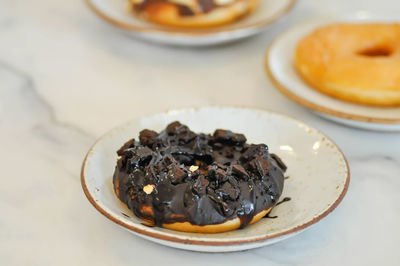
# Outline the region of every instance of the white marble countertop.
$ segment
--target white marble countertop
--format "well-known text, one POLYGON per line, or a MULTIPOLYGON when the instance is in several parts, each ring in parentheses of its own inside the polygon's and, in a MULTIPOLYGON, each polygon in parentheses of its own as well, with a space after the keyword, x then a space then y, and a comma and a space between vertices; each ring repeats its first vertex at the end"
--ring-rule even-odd
POLYGON ((282 31, 301 21, 320 15, 369 10, 382 14, 399 14, 400 0, 365 1, 359 6, 360 1, 325 1, 300 0, 290 14, 259 36, 229 45, 198 49, 166 47, 133 40, 110 27, 93 15, 82 0, 63 1, 45 0, 38 1, 0 0, 0 125, 2 174, 0 190, 0 265, 266 265, 400 265, 399 239, 400 235, 400 134, 368 132, 350 128, 324 120, 285 98, 271 85, 263 70, 263 54, 269 42, 282 31), (131 119, 170 108, 210 104, 232 104, 259 107, 281 112, 297 118, 325 132, 342 148, 349 161, 352 176, 348 193, 341 205, 329 216, 302 234, 270 246, 253 250, 228 254, 205 254, 171 249, 133 236, 106 219, 93 208, 83 194, 80 183, 80 168, 84 155, 95 139, 112 127, 131 119))

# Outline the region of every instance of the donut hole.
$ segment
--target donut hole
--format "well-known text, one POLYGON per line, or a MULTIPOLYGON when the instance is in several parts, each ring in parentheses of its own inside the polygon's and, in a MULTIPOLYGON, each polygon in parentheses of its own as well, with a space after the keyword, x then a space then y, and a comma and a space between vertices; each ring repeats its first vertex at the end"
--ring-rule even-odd
POLYGON ((390 56, 393 52, 393 51, 394 50, 387 46, 373 46, 375 47, 371 47, 358 51, 357 54, 362 56, 373 57, 386 57, 390 56))

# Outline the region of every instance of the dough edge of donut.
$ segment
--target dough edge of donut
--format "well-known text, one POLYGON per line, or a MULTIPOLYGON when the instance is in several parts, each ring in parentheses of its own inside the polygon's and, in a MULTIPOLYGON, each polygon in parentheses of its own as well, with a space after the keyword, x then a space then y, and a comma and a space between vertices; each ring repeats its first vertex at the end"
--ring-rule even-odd
MULTIPOLYGON (((169 224, 162 224, 163 228, 177 231, 195 233, 221 233, 235 230, 240 228, 241 224, 240 218, 236 217, 219 224, 203 225, 194 225, 189 222, 177 222, 169 224)), ((253 217, 252 221, 248 225, 253 224, 261 219, 265 216, 271 211, 272 207, 271 207, 266 210, 261 211, 253 217)))

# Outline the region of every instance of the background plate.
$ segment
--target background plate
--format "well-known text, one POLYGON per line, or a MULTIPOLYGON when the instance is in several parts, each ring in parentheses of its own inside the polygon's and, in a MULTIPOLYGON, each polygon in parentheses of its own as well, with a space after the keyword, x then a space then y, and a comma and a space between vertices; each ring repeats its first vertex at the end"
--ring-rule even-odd
POLYGON ((396 20, 388 18, 376 17, 366 12, 359 13, 361 14, 339 18, 324 18, 318 19, 302 24, 291 29, 280 36, 271 44, 267 51, 265 62, 268 75, 279 90, 286 96, 292 100, 312 110, 326 118, 346 125, 364 129, 382 131, 400 131, 400 107, 374 107, 363 105, 354 104, 336 99, 321 93, 309 86, 297 73, 293 65, 295 49, 299 40, 317 28, 327 24, 343 22, 392 22, 396 20))
POLYGON ((193 46, 212 45, 237 40, 251 36, 260 32, 277 19, 288 12, 292 7, 296 0, 261 0, 258 8, 248 16, 236 22, 222 26, 202 29, 183 29, 163 26, 146 22, 139 19, 132 13, 127 0, 86 0, 93 11, 103 19, 122 29, 129 35, 151 41, 168 44, 193 46))

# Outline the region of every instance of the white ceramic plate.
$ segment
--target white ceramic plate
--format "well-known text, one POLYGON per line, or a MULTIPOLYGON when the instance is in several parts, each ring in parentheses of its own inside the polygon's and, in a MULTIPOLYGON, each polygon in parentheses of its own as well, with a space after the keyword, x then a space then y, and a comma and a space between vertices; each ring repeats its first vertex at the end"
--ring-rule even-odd
POLYGON ((145 22, 135 17, 129 7, 128 0, 86 0, 93 11, 103 19, 123 30, 131 36, 165 44, 193 46, 212 45, 237 40, 251 36, 260 32, 277 19, 288 12, 294 4, 296 0, 261 0, 260 5, 256 11, 242 19, 234 23, 228 25, 203 29, 183 29, 161 26, 154 24, 145 22))
POLYGON ((346 125, 364 129, 382 131, 400 131, 400 107, 387 108, 373 107, 345 102, 323 94, 312 88, 298 75, 293 65, 295 47, 300 39, 315 29, 327 24, 342 22, 393 22, 393 19, 377 17, 364 12, 355 15, 342 18, 321 18, 295 27, 284 33, 273 42, 268 49, 266 55, 266 66, 267 72, 271 79, 279 90, 286 96, 292 100, 314 111, 318 114, 326 118, 346 125))
POLYGON ((349 184, 349 171, 345 157, 337 146, 328 138, 320 132, 294 119, 279 114, 261 110, 229 107, 204 107, 197 109, 190 109, 171 111, 154 115, 137 120, 112 130, 97 141, 89 151, 83 163, 81 175, 82 186, 87 197, 96 209, 108 218, 126 229, 130 232, 149 240, 172 247, 196 251, 211 252, 222 252, 244 250, 267 245, 284 239, 301 232, 327 215, 340 203, 346 192, 349 184), (156 227, 148 227, 142 224, 142 220, 134 216, 131 211, 117 199, 112 188, 112 178, 117 159, 116 152, 127 140, 137 136, 142 129, 147 128, 160 131, 169 123, 176 120, 181 121, 197 132, 211 133, 218 128, 228 129, 245 134, 248 139, 249 143, 265 143, 269 145, 270 151, 279 155, 288 166, 287 174, 289 178, 285 180, 284 191, 282 197, 291 197, 292 200, 274 208, 271 213, 279 217, 275 219, 264 219, 243 229, 224 233, 214 234, 184 233, 156 227))

